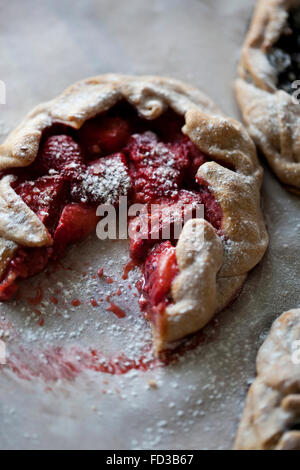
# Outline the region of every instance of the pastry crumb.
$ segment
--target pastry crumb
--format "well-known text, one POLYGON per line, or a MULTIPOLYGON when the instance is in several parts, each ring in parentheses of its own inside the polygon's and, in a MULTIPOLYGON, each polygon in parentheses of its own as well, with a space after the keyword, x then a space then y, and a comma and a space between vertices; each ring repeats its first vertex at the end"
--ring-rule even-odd
POLYGON ((149 389, 150 388, 156 389, 158 388, 158 384, 157 383, 154 379, 150 379, 148 382, 149 389))

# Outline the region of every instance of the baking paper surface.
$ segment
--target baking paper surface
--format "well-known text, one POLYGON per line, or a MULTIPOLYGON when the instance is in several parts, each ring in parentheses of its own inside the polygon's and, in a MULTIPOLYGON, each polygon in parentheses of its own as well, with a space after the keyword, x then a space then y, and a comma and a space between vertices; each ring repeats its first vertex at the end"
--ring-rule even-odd
MULTIPOLYGON (((127 241, 102 242, 92 238, 72 249, 61 262, 44 273, 23 283, 19 300, 0 306, 0 339, 5 343, 11 367, 4 366, 0 374, 0 449, 32 448, 105 449, 231 449, 249 383, 254 379, 256 354, 273 320, 282 312, 299 306, 299 264, 300 200, 285 191, 266 168, 263 190, 263 205, 271 240, 270 247, 262 263, 251 273, 240 297, 231 307, 218 316, 217 321, 194 339, 200 344, 181 355, 172 355, 173 362, 166 366, 157 363, 151 354, 151 330, 138 309, 135 285, 139 272, 130 272, 128 280, 122 280, 122 270, 128 259, 127 241), (110 311, 106 297, 114 294, 110 299, 126 312, 126 317, 120 319, 110 311), (105 269, 103 278, 96 276, 99 268, 105 269), (91 304, 92 299, 97 300, 97 307, 91 304)), ((150 2, 138 0, 91 0, 19 1, 1 2, 0 29, 1 33, 0 78, 6 85, 6 105, 0 105, 0 132, 2 141, 32 107, 55 96, 71 83, 84 77, 110 72, 137 74, 155 74, 177 78, 203 89, 229 116, 240 117, 232 92, 239 52, 251 17, 254 2, 249 0, 154 0, 150 2)))

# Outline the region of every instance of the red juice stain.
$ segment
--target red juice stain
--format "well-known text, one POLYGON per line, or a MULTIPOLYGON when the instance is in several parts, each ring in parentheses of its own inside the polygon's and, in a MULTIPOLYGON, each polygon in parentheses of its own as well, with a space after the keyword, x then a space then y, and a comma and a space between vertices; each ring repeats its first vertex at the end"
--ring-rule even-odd
POLYGON ((118 318, 122 318, 126 317, 126 314, 120 307, 113 303, 111 303, 109 307, 108 306, 107 311, 110 311, 114 313, 118 318))
POLYGON ((109 302, 110 300, 110 295, 107 295, 106 297, 106 301, 109 302))
POLYGON ((82 274, 83 277, 86 277, 87 273, 86 271, 83 271, 82 274))
POLYGON ((30 304, 35 305, 39 305, 42 301, 44 297, 43 291, 41 287, 40 286, 36 289, 36 293, 35 297, 29 298, 27 299, 30 304))
POLYGON ((111 277, 107 277, 106 280, 107 284, 112 284, 114 282, 112 278, 111 277))
POLYGON ((56 306, 58 303, 58 299, 55 297, 51 297, 50 299, 51 303, 55 304, 56 306))
POLYGON ((81 305, 81 303, 79 299, 75 299, 71 302, 74 307, 77 307, 81 305))
POLYGON ((89 364, 88 368, 95 371, 109 373, 109 374, 118 375, 125 374, 131 370, 135 369, 136 370, 146 371, 152 368, 158 361, 152 357, 148 358, 146 350, 139 358, 135 359, 131 359, 127 357, 122 353, 108 361, 107 360, 103 361, 103 357, 101 353, 94 349, 90 350, 92 360, 92 364, 89 364))
MULTIPOLYGON (((151 351, 151 344, 145 345, 141 354, 136 357, 130 358, 121 352, 113 356, 106 356, 101 352, 94 348, 83 349, 78 346, 65 347, 55 346, 34 349, 24 347, 19 345, 17 350, 12 351, 5 366, 0 366, 0 373, 6 366, 22 380, 32 381, 39 377, 47 383, 62 380, 72 381, 86 370, 113 375, 118 375, 125 374, 132 370, 137 370, 142 371, 152 370, 157 367, 165 367, 176 364, 182 356, 189 352, 197 349, 216 340, 220 330, 219 319, 214 319, 207 328, 201 331, 188 337, 177 347, 160 353, 159 357, 154 357, 151 351)), ((10 327, 10 324, 5 325, 0 322, 1 328, 10 327)), ((37 314, 41 312, 36 310, 37 314)))
POLYGON ((137 357, 133 358, 129 358, 122 352, 109 358, 95 348, 91 348, 84 350, 79 347, 75 346, 68 348, 57 346, 34 350, 25 348, 21 345, 18 349, 18 352, 14 351, 9 356, 6 366, 0 365, 0 372, 5 367, 7 367, 21 379, 31 381, 36 378, 40 378, 47 382, 51 382, 59 380, 65 380, 72 381, 82 373, 87 370, 114 375, 118 375, 125 374, 132 370, 145 371, 160 367, 176 364, 186 352, 195 350, 198 347, 213 342, 217 337, 219 330, 219 323, 214 321, 210 325, 214 328, 207 331, 202 331, 185 339, 175 350, 167 350, 162 353, 156 359, 151 353, 151 345, 145 345, 141 354, 137 357))
MULTIPOLYGON (((118 355, 108 358, 96 349, 83 350, 78 347, 65 348, 61 347, 51 347, 35 351, 21 347, 18 352, 10 353, 6 366, 16 374, 21 379, 30 381, 38 377, 47 382, 62 380, 72 381, 85 370, 89 370, 114 375, 122 375, 134 369, 144 371, 152 369, 158 361, 148 354, 149 349, 136 359, 129 358, 122 353, 118 355)), ((0 371, 4 368, 0 365, 0 371)))
POLYGON ((99 278, 101 278, 102 277, 104 273, 104 269, 102 268, 100 268, 97 273, 99 278))
POLYGON ((43 326, 45 322, 44 317, 43 319, 42 314, 40 310, 36 309, 33 310, 35 314, 39 317, 38 324, 39 326, 43 326))
POLYGON ((116 295, 120 296, 121 294, 121 290, 119 287, 117 291, 116 290, 116 295))
POLYGON ((131 260, 130 259, 124 267, 122 278, 123 280, 127 280, 128 279, 128 275, 130 271, 134 270, 138 265, 135 261, 131 260))
POLYGON ((144 279, 142 279, 144 278, 140 279, 136 282, 135 286, 137 290, 140 294, 142 294, 144 283, 144 279))
POLYGON ((91 299, 91 304, 93 307, 97 307, 98 305, 97 301, 95 299, 91 299))

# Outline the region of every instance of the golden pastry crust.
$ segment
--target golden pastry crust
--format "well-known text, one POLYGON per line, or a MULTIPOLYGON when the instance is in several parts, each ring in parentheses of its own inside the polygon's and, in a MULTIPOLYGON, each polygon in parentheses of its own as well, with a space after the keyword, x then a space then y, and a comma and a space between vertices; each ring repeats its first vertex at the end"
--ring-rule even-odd
POLYGON ((242 50, 242 57, 238 71, 239 77, 236 82, 236 96, 245 122, 250 134, 268 161, 271 167, 279 179, 285 184, 293 188, 300 188, 300 108, 294 97, 282 90, 277 90, 277 72, 268 59, 267 54, 270 49, 277 41, 286 27, 289 9, 300 6, 299 0, 258 0, 253 19, 242 50))
POLYGON ((249 391, 244 412, 237 435, 234 448, 238 450, 300 450, 300 366, 293 356, 295 352, 295 342, 300 341, 300 309, 287 312, 277 319, 273 325, 269 335, 260 350, 257 357, 257 377, 249 391))
MULTIPOLYGON (((42 133, 45 128, 57 122, 79 129, 87 119, 107 110, 124 98, 145 118, 150 120, 158 117, 169 107, 185 118, 184 132, 202 152, 209 154, 214 161, 205 163, 198 171, 198 175, 210 189, 223 211, 222 240, 208 222, 199 219, 188 222, 185 226, 179 240, 176 252, 180 273, 172 285, 173 303, 166 308, 163 325, 154 325, 155 344, 157 351, 164 349, 168 343, 196 331, 210 321, 213 315, 223 309, 241 288, 250 270, 260 261, 268 245, 268 238, 260 207, 260 190, 262 178, 262 171, 257 159, 255 147, 247 132, 240 123, 225 117, 212 101, 196 89, 175 80, 158 77, 136 77, 110 74, 81 81, 72 86, 56 99, 39 106, 28 115, 20 126, 11 134, 0 148, 0 169, 29 166, 36 158, 42 133), (200 233, 204 234, 204 242, 199 244, 200 233)), ((32 228, 30 241, 21 222, 14 216, 21 211, 21 198, 15 194, 19 206, 11 204, 9 215, 14 221, 16 232, 9 231, 6 224, 0 223, 0 261, 2 244, 3 259, 0 263, 0 276, 5 268, 9 255, 18 245, 33 246, 47 245, 49 240, 42 227, 34 245, 31 240, 40 222, 36 215, 26 207, 26 212, 31 212, 26 221, 32 228), (6 246, 7 242, 14 243, 9 250, 6 246)), ((0 205, 4 204, 0 196, 0 205)))

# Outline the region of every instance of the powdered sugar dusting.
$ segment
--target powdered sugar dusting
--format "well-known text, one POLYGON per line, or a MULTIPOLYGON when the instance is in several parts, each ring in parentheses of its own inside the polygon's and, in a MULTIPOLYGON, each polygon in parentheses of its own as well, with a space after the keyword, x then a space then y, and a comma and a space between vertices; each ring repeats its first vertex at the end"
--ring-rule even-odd
POLYGON ((126 196, 131 186, 131 181, 126 167, 120 159, 116 158, 106 158, 104 164, 98 166, 98 173, 100 177, 87 170, 85 172, 79 180, 78 186, 74 185, 72 192, 72 196, 80 199, 80 201, 84 203, 90 201, 99 202, 110 204, 116 204, 118 201, 120 196, 126 196))

